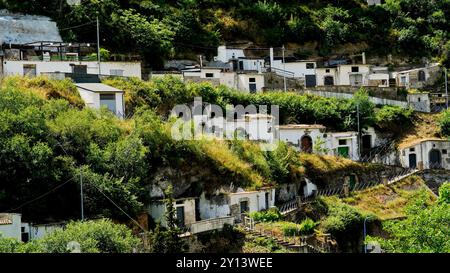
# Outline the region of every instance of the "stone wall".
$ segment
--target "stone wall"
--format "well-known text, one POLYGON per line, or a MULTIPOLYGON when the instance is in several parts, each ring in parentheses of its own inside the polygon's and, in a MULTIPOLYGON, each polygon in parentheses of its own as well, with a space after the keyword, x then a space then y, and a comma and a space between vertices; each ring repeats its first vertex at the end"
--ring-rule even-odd
POLYGON ((438 190, 440 186, 446 182, 450 182, 450 170, 423 170, 425 171, 421 171, 418 175, 424 180, 427 185, 434 193, 438 194, 438 190))

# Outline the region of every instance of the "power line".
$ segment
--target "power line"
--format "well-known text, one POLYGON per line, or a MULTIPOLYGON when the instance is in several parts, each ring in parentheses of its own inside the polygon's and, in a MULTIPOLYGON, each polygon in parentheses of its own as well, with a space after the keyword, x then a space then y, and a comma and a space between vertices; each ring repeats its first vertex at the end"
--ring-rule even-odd
POLYGON ((46 196, 56 190, 60 188, 68 183, 74 179, 76 177, 72 177, 63 183, 59 185, 45 193, 33 199, 28 201, 17 207, 9 210, 6 212, 9 212, 17 210, 23 207, 40 199, 46 196))
POLYGON ((82 27, 88 25, 95 23, 97 22, 95 21, 92 21, 82 24, 71 27, 63 28, 58 30, 61 31, 68 30, 82 27))
POLYGON ((131 220, 140 228, 145 232, 147 231, 133 218, 128 214, 118 205, 110 198, 99 188, 93 183, 91 183, 89 184, 93 186, 106 198, 117 208, 125 215, 131 220))

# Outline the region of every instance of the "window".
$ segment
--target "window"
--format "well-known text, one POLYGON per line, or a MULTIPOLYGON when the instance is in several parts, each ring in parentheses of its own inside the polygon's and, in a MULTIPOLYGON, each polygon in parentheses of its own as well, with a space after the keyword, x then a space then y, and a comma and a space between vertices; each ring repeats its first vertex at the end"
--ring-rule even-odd
POLYGON ((100 106, 106 106, 111 112, 116 113, 116 105, 115 94, 100 94, 100 106))
POLYGON ((422 101, 421 100, 420 96, 418 99, 418 102, 422 101))
POLYGON ((306 69, 314 69, 315 68, 315 64, 313 63, 306 63, 306 69))
POLYGON ((115 76, 123 76, 124 72, 124 70, 120 69, 111 69, 110 71, 110 75, 115 76))
POLYGON ((326 69, 325 71, 326 73, 330 73, 330 69, 326 69))
POLYGON ((339 139, 339 145, 347 145, 347 140, 345 139, 339 139))
POLYGON ((354 73, 358 73, 359 71, 359 67, 357 66, 352 66, 351 71, 354 73))
POLYGON ((411 152, 415 152, 415 148, 410 148, 409 151, 411 152))
POLYGON ((207 78, 213 78, 214 77, 214 73, 206 73, 205 76, 207 78))
POLYGON ((256 79, 254 78, 249 78, 249 82, 254 83, 256 82, 256 79))
POLYGON ((447 150, 445 149, 443 149, 442 152, 442 154, 447 154, 447 150))
POLYGON ((23 75, 26 76, 36 76, 36 65, 34 64, 24 64, 23 67, 23 75))

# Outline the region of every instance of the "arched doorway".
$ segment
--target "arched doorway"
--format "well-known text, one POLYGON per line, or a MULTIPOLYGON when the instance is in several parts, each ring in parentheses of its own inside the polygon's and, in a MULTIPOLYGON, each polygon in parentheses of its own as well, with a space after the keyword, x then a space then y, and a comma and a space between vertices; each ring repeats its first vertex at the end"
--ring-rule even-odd
POLYGON ((429 152, 429 161, 430 169, 437 169, 441 168, 441 162, 442 160, 441 153, 439 150, 433 149, 429 152))
POLYGON ((426 81, 426 76, 424 71, 422 70, 420 70, 418 74, 418 80, 421 82, 426 81))
POLYGON ((332 76, 325 76, 324 79, 324 85, 327 86, 333 86, 334 84, 334 77, 332 76))
POLYGON ((313 143, 312 142, 312 138, 310 136, 306 135, 304 135, 301 139, 300 143, 301 151, 307 153, 312 153, 313 147, 312 148, 313 143))

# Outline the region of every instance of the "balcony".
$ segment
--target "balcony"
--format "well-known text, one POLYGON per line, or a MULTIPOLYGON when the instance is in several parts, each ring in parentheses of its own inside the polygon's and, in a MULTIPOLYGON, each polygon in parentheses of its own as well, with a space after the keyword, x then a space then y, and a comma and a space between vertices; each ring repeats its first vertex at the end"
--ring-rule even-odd
POLYGON ((231 225, 235 225, 234 224, 235 217, 231 216, 226 217, 216 218, 198 221, 189 225, 189 230, 190 234, 194 234, 215 230, 219 230, 223 228, 225 224, 231 225))

